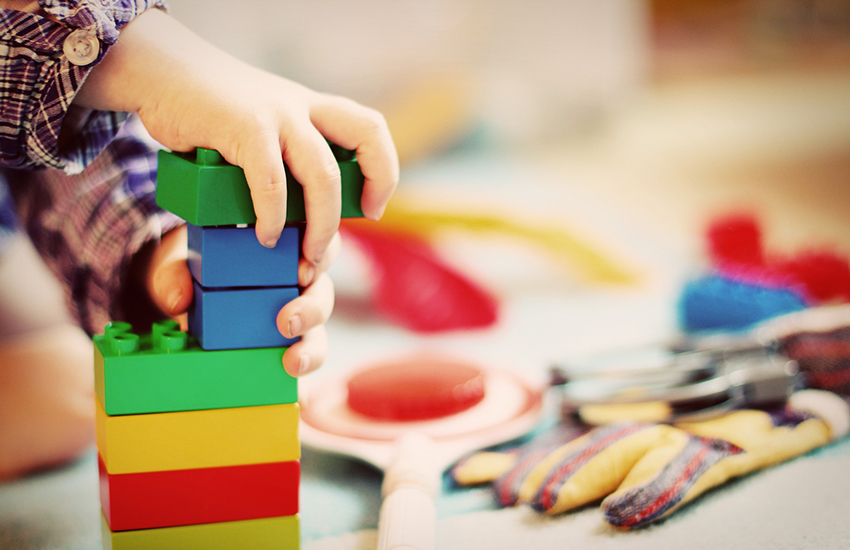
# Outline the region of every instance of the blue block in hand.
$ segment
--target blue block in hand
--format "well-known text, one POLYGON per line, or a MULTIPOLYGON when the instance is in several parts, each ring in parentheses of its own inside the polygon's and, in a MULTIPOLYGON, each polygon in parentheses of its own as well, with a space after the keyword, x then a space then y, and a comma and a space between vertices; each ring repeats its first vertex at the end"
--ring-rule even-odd
POLYGON ((298 227, 285 227, 276 246, 271 249, 262 246, 258 241, 253 227, 203 227, 187 224, 189 253, 188 264, 194 279, 205 288, 240 287, 296 286, 298 282, 298 264, 300 253, 300 236, 298 227))
POLYGON ((277 329, 276 318, 281 308, 299 295, 298 287, 282 287, 209 289, 203 287, 194 281, 194 300, 189 312, 189 332, 196 338, 203 349, 214 350, 289 346, 298 340, 285 338, 277 329))

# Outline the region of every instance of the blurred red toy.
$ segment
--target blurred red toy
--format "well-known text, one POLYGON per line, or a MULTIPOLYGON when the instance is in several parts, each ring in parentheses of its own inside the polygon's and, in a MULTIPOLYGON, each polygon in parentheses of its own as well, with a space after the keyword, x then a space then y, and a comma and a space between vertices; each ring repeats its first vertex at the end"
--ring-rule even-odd
POLYGON ((380 365, 354 374, 347 382, 347 404, 353 411, 373 419, 391 421, 411 421, 436 419, 465 411, 479 403, 484 397, 484 376, 482 370, 465 362, 444 360, 436 361, 426 357, 410 358, 402 370, 395 364, 380 365))
POLYGON ((732 214, 714 220, 709 226, 706 232, 707 247, 708 256, 714 265, 720 269, 743 266, 752 267, 765 265, 761 230, 754 216, 749 214, 732 214))
POLYGON ((410 330, 427 333, 453 330, 486 328, 495 323, 498 316, 498 301, 492 294, 444 262, 424 239, 410 234, 357 224, 343 224, 341 232, 361 249, 372 265, 375 279, 372 291, 372 299, 377 310, 387 318, 410 330))
POLYGON ((791 256, 771 255, 763 249, 761 227, 754 215, 737 213, 718 218, 709 225, 706 234, 708 254, 713 266, 723 274, 733 279, 764 284, 768 286, 782 286, 801 290, 812 306, 832 302, 850 302, 850 262, 834 250, 824 247, 806 249, 791 256))

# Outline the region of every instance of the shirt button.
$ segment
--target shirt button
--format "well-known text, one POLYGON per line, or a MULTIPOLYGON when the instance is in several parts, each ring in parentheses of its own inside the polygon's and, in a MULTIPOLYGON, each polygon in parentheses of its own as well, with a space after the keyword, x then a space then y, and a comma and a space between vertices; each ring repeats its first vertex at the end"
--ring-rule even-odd
POLYGON ((100 45, 99 41, 94 34, 84 29, 77 29, 70 34, 65 40, 63 46, 63 50, 66 56, 71 63, 78 66, 83 66, 88 65, 96 59, 99 53, 100 45))

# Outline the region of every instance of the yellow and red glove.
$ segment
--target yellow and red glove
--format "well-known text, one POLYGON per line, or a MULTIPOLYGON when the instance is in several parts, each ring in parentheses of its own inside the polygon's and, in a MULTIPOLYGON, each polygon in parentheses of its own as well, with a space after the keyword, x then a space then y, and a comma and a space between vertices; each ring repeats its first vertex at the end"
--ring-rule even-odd
POLYGON ((608 523, 623 528, 637 528, 666 517, 708 490, 736 477, 788 460, 844 436, 850 429, 850 407, 845 400, 830 392, 815 390, 802 390, 793 395, 784 409, 768 412, 757 410, 739 410, 711 420, 671 425, 634 422, 620 422, 597 427, 564 443, 576 434, 560 429, 558 435, 546 442, 536 441, 511 453, 478 453, 458 464, 451 473, 458 484, 467 485, 492 481, 499 505, 527 504, 546 514, 558 514, 602 499, 602 509, 608 523))

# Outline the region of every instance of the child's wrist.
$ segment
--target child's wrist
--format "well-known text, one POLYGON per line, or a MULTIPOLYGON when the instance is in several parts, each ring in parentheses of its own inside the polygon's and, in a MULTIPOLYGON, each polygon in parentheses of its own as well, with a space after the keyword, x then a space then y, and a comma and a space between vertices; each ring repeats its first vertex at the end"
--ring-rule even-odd
POLYGON ((205 43, 160 9, 150 9, 139 15, 122 29, 119 39, 110 49, 99 64, 93 68, 74 100, 78 106, 99 110, 137 112, 146 105, 156 104, 174 80, 192 68, 192 64, 186 59, 194 57, 193 51, 204 47, 205 43))

